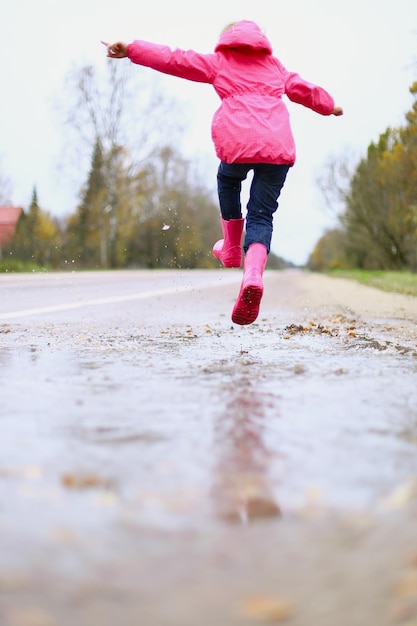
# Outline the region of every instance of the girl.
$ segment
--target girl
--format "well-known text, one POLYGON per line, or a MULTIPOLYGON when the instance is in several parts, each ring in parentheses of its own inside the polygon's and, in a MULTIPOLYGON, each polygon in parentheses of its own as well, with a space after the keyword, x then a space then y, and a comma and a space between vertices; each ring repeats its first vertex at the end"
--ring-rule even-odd
POLYGON ((295 146, 286 105, 281 98, 284 94, 292 101, 303 105, 322 115, 343 115, 342 107, 335 106, 332 96, 322 88, 303 80, 298 74, 288 71, 273 54, 270 42, 255 22, 244 20, 228 25, 222 33, 213 53, 203 54, 190 50, 171 49, 165 46, 139 40, 127 44, 120 42, 107 45, 107 57, 120 59, 127 57, 134 63, 185 79, 212 84, 222 102, 212 121, 212 137, 217 155, 220 160, 217 179, 223 238, 214 245, 213 254, 227 267, 240 267, 242 259, 241 243, 244 224, 240 199, 242 182, 251 169, 253 174, 246 216, 246 231, 243 249, 245 253, 243 278, 239 294, 232 312, 232 322, 242 325, 253 323, 257 318, 263 291, 262 277, 270 248, 273 226, 273 215, 278 206, 278 199, 289 169, 295 162, 295 146))

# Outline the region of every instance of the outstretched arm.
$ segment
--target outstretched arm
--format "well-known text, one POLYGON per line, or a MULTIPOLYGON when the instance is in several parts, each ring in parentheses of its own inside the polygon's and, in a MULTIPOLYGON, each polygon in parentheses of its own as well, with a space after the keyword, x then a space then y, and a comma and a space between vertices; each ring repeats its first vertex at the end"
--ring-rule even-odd
POLYGON ((333 97, 323 88, 307 81, 294 72, 289 72, 283 68, 285 75, 285 92, 288 97, 292 101, 307 107, 322 115, 332 115, 339 116, 343 115, 343 109, 335 105, 333 97))
POLYGON ((110 44, 103 42, 107 49, 107 57, 118 59, 128 57, 131 62, 168 74, 197 82, 208 83, 212 83, 216 75, 217 61, 217 55, 213 53, 209 54, 204 54, 198 53, 192 50, 172 49, 167 46, 141 40, 136 40, 128 44, 118 41, 114 43, 110 44))

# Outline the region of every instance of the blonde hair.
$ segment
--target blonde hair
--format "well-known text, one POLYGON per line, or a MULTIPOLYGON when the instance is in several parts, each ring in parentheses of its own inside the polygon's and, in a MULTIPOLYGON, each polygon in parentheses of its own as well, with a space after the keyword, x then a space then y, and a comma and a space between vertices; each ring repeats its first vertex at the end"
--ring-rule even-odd
MULTIPOLYGON (((222 35, 227 31, 232 28, 239 23, 239 21, 236 21, 232 22, 227 25, 222 29, 221 34, 222 35)), ((256 25, 261 32, 265 35, 267 35, 266 34, 263 28, 261 28, 256 22, 256 25)))
POLYGON ((225 26, 221 32, 221 34, 225 33, 228 30, 234 27, 237 23, 238 22, 234 21, 225 26))

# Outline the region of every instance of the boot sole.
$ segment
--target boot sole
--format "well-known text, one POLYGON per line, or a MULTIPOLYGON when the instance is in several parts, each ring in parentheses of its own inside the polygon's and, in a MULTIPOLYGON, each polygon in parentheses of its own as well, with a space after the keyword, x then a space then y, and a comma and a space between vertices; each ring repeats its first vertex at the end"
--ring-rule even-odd
POLYGON ((258 317, 260 305, 264 289, 258 286, 250 285, 245 287, 240 295, 232 313, 232 321, 237 324, 242 325, 247 325, 253 323, 256 319, 258 317))

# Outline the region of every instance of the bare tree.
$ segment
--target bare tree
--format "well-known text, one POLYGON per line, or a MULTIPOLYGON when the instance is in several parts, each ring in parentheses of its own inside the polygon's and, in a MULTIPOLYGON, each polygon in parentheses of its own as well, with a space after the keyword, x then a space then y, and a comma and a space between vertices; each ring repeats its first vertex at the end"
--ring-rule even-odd
MULTIPOLYGON (((132 200, 134 189, 130 189, 150 155, 156 148, 166 144, 166 136, 172 143, 180 133, 179 115, 175 116, 176 105, 164 96, 158 82, 154 80, 149 84, 145 68, 134 68, 128 63, 117 63, 107 60, 104 75, 91 65, 73 70, 68 77, 66 89, 67 93, 64 110, 67 128, 66 141, 70 156, 76 160, 79 181, 85 183, 96 149, 100 148, 102 190, 97 190, 95 213, 99 203, 97 223, 102 225, 100 240, 102 265, 114 264, 110 250, 117 250, 117 241, 120 224, 121 205, 126 207, 128 197, 132 200)), ((82 196, 86 193, 83 187, 82 196)))
POLYGON ((0 170, 0 204, 7 204, 11 203, 11 199, 12 187, 11 182, 0 170))
POLYGON ((323 197, 326 208, 334 217, 339 217, 344 210, 349 192, 351 180, 358 162, 358 157, 347 151, 345 153, 336 157, 331 155, 323 169, 323 173, 316 181, 323 197))
POLYGON ((109 156, 122 147, 131 157, 131 163, 137 168, 155 148, 165 144, 168 136, 171 141, 178 142, 181 132, 180 117, 176 103, 164 95, 157 75, 148 75, 145 68, 133 67, 128 63, 116 63, 107 59, 104 73, 92 66, 79 67, 72 70, 67 77, 64 101, 61 106, 67 130, 65 141, 67 152, 84 172, 88 171, 91 157, 97 141, 99 141, 104 154, 109 156))

